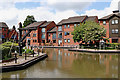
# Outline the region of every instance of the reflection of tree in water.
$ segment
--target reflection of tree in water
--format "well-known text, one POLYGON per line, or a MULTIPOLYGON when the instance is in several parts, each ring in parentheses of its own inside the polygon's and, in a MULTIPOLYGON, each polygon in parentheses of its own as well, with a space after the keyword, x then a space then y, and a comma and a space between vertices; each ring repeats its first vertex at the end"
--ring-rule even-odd
MULTIPOLYGON (((44 74, 45 76, 48 72, 52 77, 55 77, 55 75, 50 73, 54 73, 55 70, 59 71, 58 73, 61 73, 63 77, 65 73, 66 74, 70 76, 68 77, 87 77, 85 78, 90 77, 111 77, 113 72, 115 75, 117 71, 111 68, 113 67, 110 66, 115 65, 117 65, 116 57, 117 59, 117 57, 110 55, 92 55, 82 54, 78 52, 71 52, 67 50, 61 49, 45 49, 48 54, 49 57, 46 59, 30 67, 25 70, 13 72, 7 73, 4 74, 4 77, 8 78, 12 76, 10 75, 20 75, 18 76, 22 78, 27 77, 36 77, 34 76, 39 77, 45 77, 44 74), (106 74, 107 73, 109 74, 106 74)), ((55 73, 57 74, 57 72, 55 73)))

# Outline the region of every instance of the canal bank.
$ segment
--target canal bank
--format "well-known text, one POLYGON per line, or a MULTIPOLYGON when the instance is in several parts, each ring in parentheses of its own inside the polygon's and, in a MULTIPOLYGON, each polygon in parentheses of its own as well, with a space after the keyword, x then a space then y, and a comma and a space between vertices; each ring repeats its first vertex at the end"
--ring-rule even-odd
POLYGON ((68 51, 74 51, 79 52, 83 52, 96 53, 120 53, 120 50, 99 50, 95 49, 97 50, 93 49, 68 49, 68 51))
POLYGON ((2 70, 2 72, 8 72, 13 71, 22 70, 27 68, 42 60, 48 57, 48 55, 44 53, 42 54, 40 54, 40 56, 37 55, 33 57, 27 57, 27 59, 26 61, 23 57, 23 59, 19 59, 19 57, 17 61, 19 62, 15 63, 14 64, 14 60, 12 65, 12 61, 11 63, 2 63, 2 66, 0 66, 0 70, 2 70))

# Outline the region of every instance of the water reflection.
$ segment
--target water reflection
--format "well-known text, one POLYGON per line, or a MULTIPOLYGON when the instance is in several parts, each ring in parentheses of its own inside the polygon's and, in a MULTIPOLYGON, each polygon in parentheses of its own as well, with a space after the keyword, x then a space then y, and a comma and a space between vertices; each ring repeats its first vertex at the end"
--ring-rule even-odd
POLYGON ((118 55, 98 54, 84 54, 77 52, 71 52, 65 49, 46 49, 46 53, 47 53, 49 57, 45 60, 38 63, 25 70, 13 72, 5 73, 3 73, 3 78, 17 78, 15 77, 24 78, 56 78, 88 78, 117 78, 118 76, 118 55))

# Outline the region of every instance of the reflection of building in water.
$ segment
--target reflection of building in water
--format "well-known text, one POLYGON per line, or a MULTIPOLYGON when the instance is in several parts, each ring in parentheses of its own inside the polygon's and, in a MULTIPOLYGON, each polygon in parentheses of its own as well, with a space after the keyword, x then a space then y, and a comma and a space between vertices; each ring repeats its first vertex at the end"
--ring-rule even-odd
MULTIPOLYGON (((71 52, 67 50, 63 49, 55 49, 55 52, 57 53, 52 54, 52 51, 49 55, 49 59, 52 59, 50 60, 54 59, 54 60, 56 59, 58 67, 60 68, 64 68, 68 70, 69 68, 71 71, 72 66, 75 66, 76 64, 76 60, 79 64, 76 65, 79 66, 81 68, 83 68, 84 65, 89 66, 89 68, 90 68, 94 67, 95 68, 90 70, 97 70, 97 71, 101 70, 105 71, 106 75, 106 76, 110 77, 111 74, 111 76, 114 75, 113 77, 115 77, 116 74, 117 76, 117 67, 116 69, 117 65, 118 65, 116 60, 116 63, 112 63, 111 61, 115 58, 112 58, 112 55, 102 55, 104 54, 100 55, 87 55, 81 54, 78 52, 71 52), (115 67, 115 68, 112 68, 111 65, 115 67)), ((85 71, 84 68, 83 71, 85 71)))

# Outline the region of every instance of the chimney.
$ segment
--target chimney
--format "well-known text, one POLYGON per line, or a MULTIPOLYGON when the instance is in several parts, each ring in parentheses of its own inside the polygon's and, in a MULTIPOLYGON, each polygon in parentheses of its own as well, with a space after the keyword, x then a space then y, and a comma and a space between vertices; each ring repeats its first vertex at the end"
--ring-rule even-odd
POLYGON ((115 11, 112 12, 114 13, 119 13, 119 10, 115 10, 115 11))

